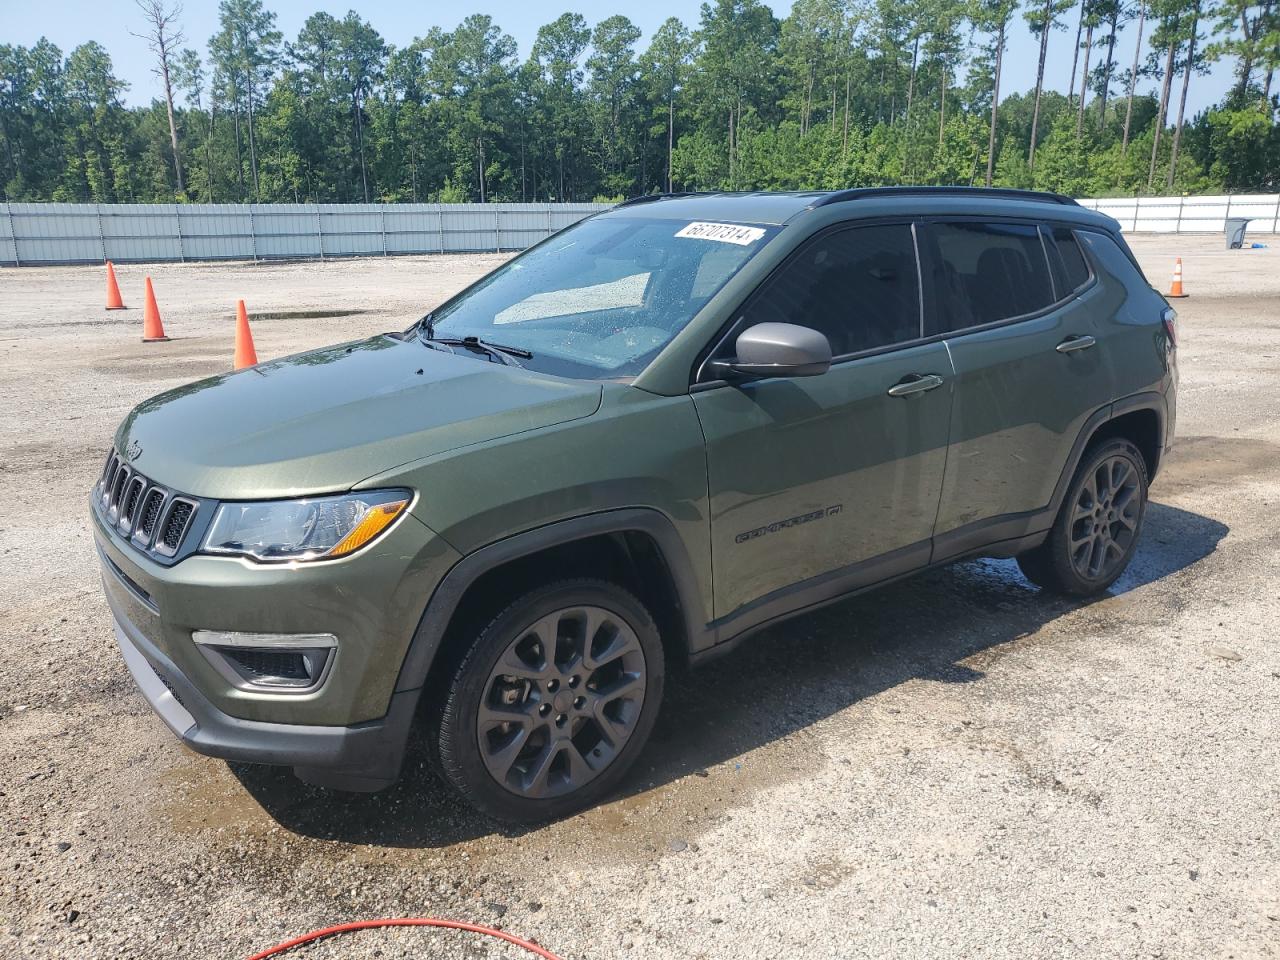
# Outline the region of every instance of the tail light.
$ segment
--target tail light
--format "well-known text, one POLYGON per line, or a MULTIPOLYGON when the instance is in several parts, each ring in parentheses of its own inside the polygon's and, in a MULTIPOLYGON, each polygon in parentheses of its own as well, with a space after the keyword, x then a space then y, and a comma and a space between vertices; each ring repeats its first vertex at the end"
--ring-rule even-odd
POLYGON ((1167 307, 1163 310, 1162 319, 1168 338, 1170 349, 1176 348, 1177 344, 1177 337, 1176 326, 1177 312, 1171 307, 1167 307))

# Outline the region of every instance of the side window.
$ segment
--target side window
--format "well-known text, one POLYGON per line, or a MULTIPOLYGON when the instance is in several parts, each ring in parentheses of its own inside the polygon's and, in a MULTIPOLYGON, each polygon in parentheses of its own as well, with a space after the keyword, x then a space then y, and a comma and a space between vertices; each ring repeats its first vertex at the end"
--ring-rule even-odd
POLYGON ((942 222, 929 225, 934 253, 933 275, 938 332, 949 332, 1033 313, 1052 304, 1055 299, 1045 255, 1038 228, 1030 225, 974 222, 942 222))
POLYGON ((914 241, 910 224, 856 226, 826 236, 806 246, 782 268, 750 303, 745 314, 748 325, 764 322, 786 322, 810 327, 826 334, 835 357, 916 339, 921 336, 919 282, 914 241))
POLYGON ((1070 228, 1059 226, 1043 229, 1060 300, 1078 290, 1087 283, 1090 277, 1090 270, 1074 234, 1070 228))

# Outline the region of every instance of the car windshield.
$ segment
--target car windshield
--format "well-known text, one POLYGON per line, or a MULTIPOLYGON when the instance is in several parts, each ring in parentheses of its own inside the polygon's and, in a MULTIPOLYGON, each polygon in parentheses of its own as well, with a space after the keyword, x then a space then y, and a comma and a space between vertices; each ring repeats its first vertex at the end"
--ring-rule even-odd
POLYGON ((517 362, 528 368, 557 375, 591 379, 613 379, 634 376, 690 321, 700 308, 778 231, 776 226, 607 217, 589 219, 565 230, 496 270, 437 310, 430 319, 435 338, 460 339, 471 337, 532 353, 517 362))

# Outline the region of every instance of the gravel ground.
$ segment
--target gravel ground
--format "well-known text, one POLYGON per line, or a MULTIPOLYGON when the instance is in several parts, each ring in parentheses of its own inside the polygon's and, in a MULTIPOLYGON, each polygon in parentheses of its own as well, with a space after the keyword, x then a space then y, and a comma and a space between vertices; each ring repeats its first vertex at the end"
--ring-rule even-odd
MULTIPOLYGON (((1280 956, 1280 655, 1276 643, 1280 596, 1280 249, 1226 253, 1219 238, 1135 238, 1147 273, 1164 289, 1175 253, 1183 255, 1190 299, 1180 301, 1182 381, 1178 448, 1155 485, 1144 540, 1132 567, 1108 596, 1087 604, 1040 597, 1008 562, 970 561, 776 627, 729 657, 672 683, 655 739, 617 800, 567 821, 527 832, 504 832, 466 810, 415 760, 401 784, 377 796, 338 796, 303 786, 282 770, 234 767, 190 754, 174 741, 135 691, 114 647, 84 504, 115 424, 144 396, 230 366, 235 297, 247 299, 261 358, 400 326, 503 259, 496 255, 262 265, 160 265, 119 269, 128 312, 104 313, 101 267, 0 271, 0 554, 6 560, 0 608, 0 957, 239 957, 313 927, 368 916, 425 914, 497 923, 571 958, 1061 957, 1243 958, 1280 956), (142 275, 151 271, 171 343, 140 344, 142 275)), ((304 957, 523 957, 523 953, 449 932, 369 932, 296 951, 304 957)))

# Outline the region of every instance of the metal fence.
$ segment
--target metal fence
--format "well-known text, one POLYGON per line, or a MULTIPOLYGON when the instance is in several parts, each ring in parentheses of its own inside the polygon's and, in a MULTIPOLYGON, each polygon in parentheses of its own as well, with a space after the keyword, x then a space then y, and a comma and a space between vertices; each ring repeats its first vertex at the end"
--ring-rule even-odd
POLYGON ((597 203, 477 204, 112 204, 0 203, 0 265, 19 265, 238 259, 247 260, 520 250, 581 219, 611 206, 597 203))
MULTIPOLYGON (((518 250, 611 205, 596 203, 472 204, 108 204, 0 203, 0 266, 19 265, 238 259, 247 260, 518 250)), ((1249 233, 1280 233, 1280 195, 1216 196, 1082 199, 1078 202, 1116 218, 1127 232, 1184 233, 1221 233, 1228 217, 1250 218, 1249 233)))
POLYGON ((1226 219, 1239 217, 1249 220, 1248 233, 1280 233, 1280 195, 1257 194, 1253 195, 1079 199, 1079 203, 1115 218, 1125 232, 1171 233, 1223 233, 1226 219))

